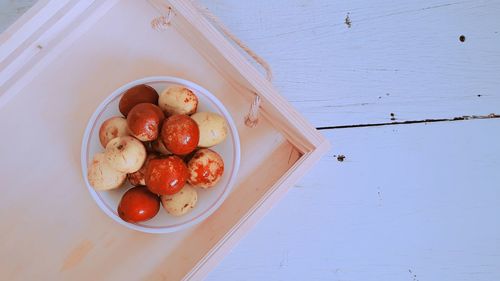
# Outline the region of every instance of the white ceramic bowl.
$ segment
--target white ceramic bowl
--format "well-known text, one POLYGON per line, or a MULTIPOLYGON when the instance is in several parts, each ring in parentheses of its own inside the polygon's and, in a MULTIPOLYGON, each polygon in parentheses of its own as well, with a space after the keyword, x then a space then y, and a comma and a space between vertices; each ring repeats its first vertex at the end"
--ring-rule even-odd
POLYGON ((83 177, 90 194, 102 211, 118 223, 132 229, 149 233, 167 233, 181 230, 199 223, 215 211, 222 203, 229 193, 235 182, 240 162, 240 143, 236 125, 228 112, 220 101, 208 91, 195 83, 179 78, 163 76, 157 76, 144 78, 129 83, 116 90, 100 104, 89 120, 83 139, 81 153, 81 160, 83 177), (180 217, 171 216, 161 207, 159 213, 151 220, 134 224, 123 221, 117 214, 117 207, 122 196, 131 186, 128 182, 125 186, 115 190, 99 192, 93 189, 87 180, 87 169, 94 154, 104 151, 99 141, 99 128, 104 121, 113 116, 122 116, 118 109, 119 100, 124 92, 130 88, 140 84, 146 84, 152 86, 159 93, 168 86, 173 84, 182 85, 190 89, 197 95, 199 100, 198 111, 206 111, 215 112, 225 117, 229 125, 230 129, 228 136, 225 141, 211 148, 220 154, 225 164, 225 169, 221 180, 217 185, 207 190, 198 189, 198 203, 192 211, 180 217))

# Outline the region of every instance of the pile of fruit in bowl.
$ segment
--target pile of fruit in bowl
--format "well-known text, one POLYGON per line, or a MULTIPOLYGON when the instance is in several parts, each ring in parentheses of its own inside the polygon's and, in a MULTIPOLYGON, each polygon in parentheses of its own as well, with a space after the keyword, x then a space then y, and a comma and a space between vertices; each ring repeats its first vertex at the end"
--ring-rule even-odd
POLYGON ((224 159, 212 147, 221 143, 227 138, 229 129, 227 121, 221 114, 207 111, 198 111, 199 100, 196 94, 188 88, 180 85, 171 85, 159 93, 149 85, 141 84, 128 89, 121 97, 118 108, 122 116, 113 116, 102 123, 99 130, 99 141, 103 148, 102 152, 95 153, 87 171, 88 182, 97 191, 101 192, 124 188, 127 181, 133 186, 123 194, 117 208, 117 213, 122 220, 132 223, 144 222, 153 218, 158 214, 162 206, 167 213, 173 216, 183 216, 197 206, 199 189, 210 189, 217 185, 224 173, 224 159))

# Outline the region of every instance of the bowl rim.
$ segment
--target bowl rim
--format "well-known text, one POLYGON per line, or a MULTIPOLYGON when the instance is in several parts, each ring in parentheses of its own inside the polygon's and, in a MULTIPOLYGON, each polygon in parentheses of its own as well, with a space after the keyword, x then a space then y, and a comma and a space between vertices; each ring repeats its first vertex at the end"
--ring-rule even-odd
POLYGON ((137 231, 156 234, 177 232, 195 225, 199 223, 215 212, 225 200, 232 189, 236 181, 240 163, 241 152, 239 134, 235 123, 232 117, 221 101, 210 92, 196 83, 181 78, 170 76, 148 76, 129 82, 113 91, 110 95, 99 104, 89 119, 83 135, 81 149, 81 158, 82 176, 88 190, 95 202, 104 213, 113 220, 126 227, 137 231), (90 140, 90 135, 95 123, 100 115, 105 109, 107 105, 131 87, 142 84, 155 83, 164 82, 183 85, 200 93, 207 97, 218 109, 226 119, 232 134, 234 146, 234 161, 231 174, 225 190, 214 203, 205 212, 186 222, 166 227, 151 227, 125 222, 114 213, 103 201, 98 192, 93 189, 88 181, 87 174, 88 166, 87 151, 90 140))

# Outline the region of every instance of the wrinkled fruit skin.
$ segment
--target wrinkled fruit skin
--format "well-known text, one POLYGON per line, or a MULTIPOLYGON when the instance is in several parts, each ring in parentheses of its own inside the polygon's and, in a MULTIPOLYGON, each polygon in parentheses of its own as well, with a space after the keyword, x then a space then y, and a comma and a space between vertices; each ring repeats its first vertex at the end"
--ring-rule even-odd
POLYGON ((142 103, 146 103, 157 104, 159 96, 155 89, 148 85, 138 85, 131 88, 125 92, 120 100, 119 105, 119 111, 126 117, 132 108, 138 104, 142 103))
POLYGON ((160 195, 171 195, 176 193, 181 190, 187 181, 188 173, 185 163, 178 156, 169 156, 165 158, 154 159, 149 162, 146 169, 146 173, 145 177, 146 185, 151 192, 160 195))
POLYGON ((168 150, 174 154, 180 155, 184 155, 188 154, 193 151, 197 147, 199 140, 199 131, 198 126, 193 119, 186 115, 173 115, 166 119, 163 124, 161 132, 161 139, 167 150, 168 150))
POLYGON ((160 208, 160 197, 155 194, 151 193, 145 186, 138 186, 130 189, 124 194, 120 202, 117 210, 119 215, 124 221, 134 223, 139 222, 146 221, 154 217, 158 212, 160 208))

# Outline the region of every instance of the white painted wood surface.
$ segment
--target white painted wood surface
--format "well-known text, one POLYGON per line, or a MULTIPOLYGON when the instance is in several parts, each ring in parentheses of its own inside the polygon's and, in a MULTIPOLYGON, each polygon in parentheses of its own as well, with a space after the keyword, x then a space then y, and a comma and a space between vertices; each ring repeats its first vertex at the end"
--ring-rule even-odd
MULTIPOLYGON (((500 280, 500 224, 498 217, 500 202, 500 143, 500 120, 467 121, 333 130, 324 131, 334 148, 312 172, 298 184, 211 274, 209 280, 500 280), (346 155, 345 162, 339 162, 334 155, 346 155)), ((204 4, 224 21, 234 33, 270 62, 275 72, 275 83, 285 97, 316 126, 336 126, 487 114, 499 111, 500 98, 500 1, 457 1, 429 0, 412 2, 384 0, 371 1, 287 0, 266 1, 204 0, 204 4), (349 12, 350 28, 344 22, 349 12), (463 33, 466 42, 458 41, 463 33)), ((0 1, 0 31, 27 8, 29 1, 0 1)))
POLYGON ((0 32, 2 32, 20 16, 26 12, 36 1, 34 0, 17 0, 13 1, 7 0, 0 0, 0 32))
POLYGON ((397 120, 416 120, 430 118, 445 118, 475 114, 489 114, 498 110, 500 106, 500 0, 453 1, 443 0, 408 1, 380 0, 277 0, 271 1, 203 0, 204 4, 217 14, 228 27, 258 53, 268 60, 275 73, 274 85, 316 126, 325 126, 391 122, 390 113, 394 113, 397 120), (345 23, 345 18, 349 14, 351 29, 345 23), (467 38, 463 43, 459 41, 460 34, 467 38))
POLYGON ((468 280, 481 281, 500 280, 500 222, 498 218, 500 202, 499 182, 500 148, 499 137, 500 120, 476 120, 470 121, 333 130, 325 131, 325 135, 333 142, 334 147, 328 156, 286 196, 212 273, 207 280, 288 280, 383 281, 468 280), (334 155, 346 155, 344 162, 339 162, 334 155))

